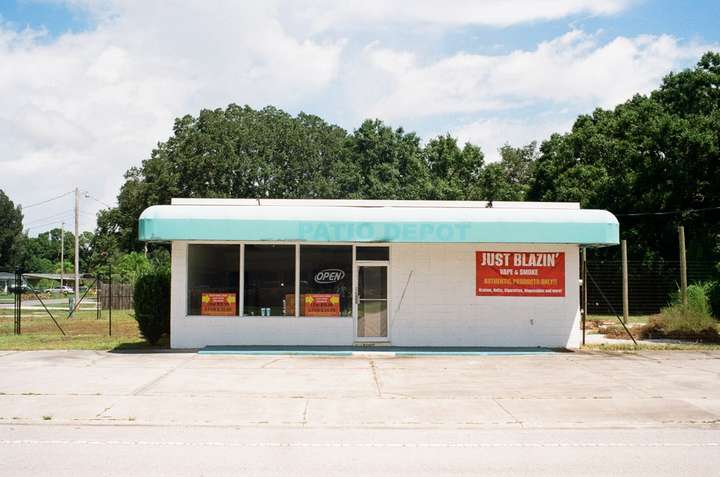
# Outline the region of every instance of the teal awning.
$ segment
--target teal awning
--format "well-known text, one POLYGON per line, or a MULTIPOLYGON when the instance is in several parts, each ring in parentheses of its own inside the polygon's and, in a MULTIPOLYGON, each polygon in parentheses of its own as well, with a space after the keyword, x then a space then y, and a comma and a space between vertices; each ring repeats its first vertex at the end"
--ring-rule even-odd
MULTIPOLYGON (((232 201, 208 202, 153 206, 143 212, 139 220, 139 239, 146 241, 256 241, 431 243, 519 243, 574 244, 593 246, 615 245, 619 243, 619 227, 617 219, 609 212, 601 210, 586 210, 575 207, 543 208, 542 204, 530 203, 524 207, 520 202, 518 206, 474 207, 461 202, 454 206, 436 205, 448 203, 429 202, 427 207, 421 202, 409 202, 412 206, 398 205, 398 201, 391 201, 391 205, 349 205, 353 201, 341 201, 342 205, 308 205, 308 201, 288 201, 273 201, 275 205, 263 205, 258 201, 243 201, 238 205, 231 205, 232 201)), ((317 201, 326 204, 333 201, 317 201)))

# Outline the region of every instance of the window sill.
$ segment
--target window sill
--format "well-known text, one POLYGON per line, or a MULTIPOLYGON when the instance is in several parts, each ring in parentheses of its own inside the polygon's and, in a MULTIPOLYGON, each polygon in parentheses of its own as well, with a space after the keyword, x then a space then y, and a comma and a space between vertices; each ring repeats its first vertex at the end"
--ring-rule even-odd
POLYGON ((335 320, 344 319, 352 319, 352 316, 302 316, 298 317, 292 316, 267 316, 247 315, 239 316, 235 315, 233 316, 211 315, 185 315, 185 318, 196 319, 206 319, 210 318, 229 319, 280 319, 297 320, 295 319, 304 320, 331 319, 335 320))

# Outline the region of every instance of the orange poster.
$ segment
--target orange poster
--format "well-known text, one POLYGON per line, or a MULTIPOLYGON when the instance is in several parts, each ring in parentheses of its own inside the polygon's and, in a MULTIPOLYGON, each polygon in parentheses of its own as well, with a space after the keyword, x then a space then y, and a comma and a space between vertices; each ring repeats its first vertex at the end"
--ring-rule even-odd
POLYGON ((327 317, 336 317, 340 315, 340 298, 339 294, 306 294, 301 296, 303 303, 304 316, 327 317))
POLYGON ((201 298, 201 315, 210 316, 236 316, 236 293, 202 293, 201 298))
POLYGON ((564 252, 518 252, 476 251, 476 296, 514 296, 565 297, 565 257, 564 252))

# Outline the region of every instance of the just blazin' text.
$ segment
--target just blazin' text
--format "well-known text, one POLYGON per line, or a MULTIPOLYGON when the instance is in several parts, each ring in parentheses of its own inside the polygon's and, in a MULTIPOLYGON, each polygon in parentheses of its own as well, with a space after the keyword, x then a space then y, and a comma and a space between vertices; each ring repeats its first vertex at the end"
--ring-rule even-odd
POLYGON ((548 253, 531 253, 523 252, 519 253, 511 252, 484 252, 483 251, 480 266, 505 267, 555 267, 557 259, 560 255, 560 252, 548 253))

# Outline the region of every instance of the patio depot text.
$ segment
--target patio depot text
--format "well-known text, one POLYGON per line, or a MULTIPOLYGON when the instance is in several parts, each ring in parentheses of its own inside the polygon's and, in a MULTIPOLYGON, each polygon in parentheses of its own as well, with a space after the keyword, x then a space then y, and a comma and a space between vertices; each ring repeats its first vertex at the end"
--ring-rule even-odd
POLYGON ((565 257, 564 252, 516 252, 476 251, 476 296, 525 296, 548 297, 565 297, 565 257))

